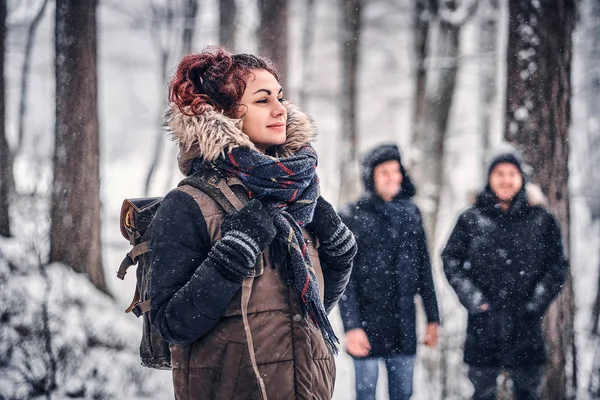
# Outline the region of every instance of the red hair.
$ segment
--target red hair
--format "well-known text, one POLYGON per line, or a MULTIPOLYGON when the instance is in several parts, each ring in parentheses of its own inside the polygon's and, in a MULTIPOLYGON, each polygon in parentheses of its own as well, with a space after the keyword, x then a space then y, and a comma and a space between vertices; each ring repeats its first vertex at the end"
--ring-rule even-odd
POLYGON ((239 103, 245 90, 248 76, 252 70, 263 69, 271 73, 279 82, 279 74, 270 60, 252 55, 246 54, 238 54, 234 55, 219 47, 206 49, 200 53, 188 54, 182 58, 172 79, 169 86, 169 101, 187 115, 200 115, 212 107, 230 117, 237 118, 239 103))

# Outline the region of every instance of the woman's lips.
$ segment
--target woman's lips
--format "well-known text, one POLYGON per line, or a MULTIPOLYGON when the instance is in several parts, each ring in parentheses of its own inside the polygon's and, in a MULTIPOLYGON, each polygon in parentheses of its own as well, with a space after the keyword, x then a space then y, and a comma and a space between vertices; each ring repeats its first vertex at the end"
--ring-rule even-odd
POLYGON ((272 124, 267 126, 268 128, 276 130, 281 131, 285 129, 285 124, 281 123, 276 123, 278 124, 272 124))

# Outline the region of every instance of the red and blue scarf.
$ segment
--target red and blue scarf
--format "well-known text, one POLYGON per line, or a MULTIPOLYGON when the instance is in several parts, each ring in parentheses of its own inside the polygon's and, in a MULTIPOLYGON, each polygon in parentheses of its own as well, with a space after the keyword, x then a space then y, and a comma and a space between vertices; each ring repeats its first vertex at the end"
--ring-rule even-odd
POLYGON ((213 163, 216 168, 241 179, 250 192, 251 196, 260 200, 265 205, 275 211, 274 224, 277 230, 277 236, 271 247, 271 253, 279 263, 282 275, 289 285, 293 285, 300 298, 303 310, 320 330, 329 349, 336 355, 338 340, 329 321, 320 295, 316 277, 300 227, 304 226, 312 221, 317 198, 319 197, 319 182, 316 170, 318 160, 316 152, 309 144, 292 156, 283 158, 274 157, 243 147, 234 148, 213 163))

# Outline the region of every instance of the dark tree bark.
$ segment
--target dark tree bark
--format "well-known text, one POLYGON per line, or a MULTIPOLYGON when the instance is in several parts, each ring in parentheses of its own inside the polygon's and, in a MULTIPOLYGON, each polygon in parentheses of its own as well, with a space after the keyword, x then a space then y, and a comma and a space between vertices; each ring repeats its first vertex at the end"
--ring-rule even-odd
POLYGON ((258 35, 259 55, 270 58, 275 64, 282 77, 281 83, 285 91, 286 85, 288 36, 287 35, 288 24, 287 22, 288 0, 279 0, 275 1, 269 0, 259 0, 260 25, 258 29, 258 35))
POLYGON ((342 24, 341 57, 342 71, 341 94, 340 99, 342 124, 341 141, 340 145, 341 153, 339 169, 340 177, 338 204, 343 204, 353 200, 358 196, 360 188, 359 184, 358 161, 357 95, 358 75, 360 60, 359 44, 360 40, 362 0, 340 0, 340 8, 341 12, 340 19, 342 24))
POLYGON ((231 52, 235 52, 236 44, 237 7, 236 0, 219 0, 219 41, 221 45, 231 52))
MULTIPOLYGON (((570 118, 572 35, 575 24, 575 0, 545 0, 541 1, 511 0, 509 4, 509 32, 507 56, 507 93, 505 135, 507 140, 518 144, 524 153, 525 159, 533 168, 532 181, 539 185, 548 198, 550 208, 561 224, 564 244, 567 249, 569 244, 569 207, 568 174, 569 149, 568 136, 570 118)), ((565 399, 573 397, 577 386, 576 359, 573 324, 574 312, 573 285, 570 278, 560 295, 550 308, 544 321, 548 359, 543 387, 542 399, 565 399)))
POLYGON ((5 60, 6 26, 7 7, 6 0, 0 0, 0 236, 7 237, 11 237, 10 217, 9 216, 10 198, 14 190, 14 179, 12 167, 12 155, 6 135, 5 124, 5 60))
POLYGON ((415 61, 415 89, 413 105, 413 141, 415 136, 417 123, 419 121, 424 100, 427 71, 426 65, 427 51, 427 47, 431 22, 436 13, 436 5, 434 0, 418 0, 414 2, 413 33, 413 41, 415 61))
POLYGON ((78 272, 86 273, 97 288, 107 291, 102 267, 100 225, 101 216, 99 166, 99 141, 97 103, 97 67, 96 14, 97 0, 57 0, 55 19, 55 53, 56 109, 54 163, 54 173, 52 189, 50 245, 50 262, 64 262, 78 272))

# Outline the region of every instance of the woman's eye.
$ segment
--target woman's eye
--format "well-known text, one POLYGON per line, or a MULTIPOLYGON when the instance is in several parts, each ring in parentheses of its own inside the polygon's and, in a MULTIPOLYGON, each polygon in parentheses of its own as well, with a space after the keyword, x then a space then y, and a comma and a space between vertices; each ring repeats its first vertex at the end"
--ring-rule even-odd
POLYGON ((263 104, 267 103, 267 99, 262 99, 260 100, 259 100, 255 103, 259 103, 263 104))
POLYGON ((282 103, 286 100, 282 97, 277 99, 279 100, 278 101, 281 103, 282 103))

